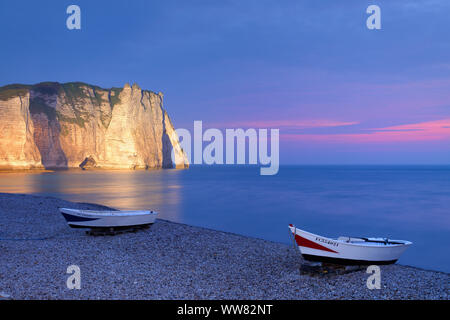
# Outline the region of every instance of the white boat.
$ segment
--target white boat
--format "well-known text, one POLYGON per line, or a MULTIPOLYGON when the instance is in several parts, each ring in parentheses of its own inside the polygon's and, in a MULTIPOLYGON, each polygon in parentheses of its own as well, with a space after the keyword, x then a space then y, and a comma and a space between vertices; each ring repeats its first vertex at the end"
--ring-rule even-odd
POLYGON ((402 254, 413 242, 402 240, 395 240, 380 238, 348 237, 344 236, 334 239, 324 237, 301 230, 291 224, 289 227, 294 236, 296 244, 305 260, 312 261, 326 262, 345 265, 391 264, 396 262, 402 254))
POLYGON ((150 211, 103 211, 83 210, 64 208, 58 208, 66 220, 69 226, 73 228, 113 228, 152 225, 154 223, 158 212, 150 211))

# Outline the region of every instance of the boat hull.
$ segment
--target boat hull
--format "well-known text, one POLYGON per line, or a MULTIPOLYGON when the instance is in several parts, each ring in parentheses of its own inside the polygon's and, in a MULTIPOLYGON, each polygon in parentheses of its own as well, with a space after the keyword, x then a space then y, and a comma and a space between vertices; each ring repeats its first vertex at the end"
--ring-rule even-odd
POLYGON ((59 210, 64 217, 71 228, 115 228, 122 227, 141 226, 150 225, 154 223, 156 219, 157 213, 152 211, 135 211, 119 212, 121 211, 113 212, 100 212, 60 208, 59 210))
POLYGON ((348 242, 336 239, 332 239, 316 235, 296 228, 291 225, 289 227, 291 231, 295 236, 295 241, 301 253, 305 260, 323 262, 346 265, 355 265, 390 264, 395 263, 411 243, 410 241, 396 240, 386 243, 374 241, 369 241, 365 242, 361 237, 361 242, 348 242))

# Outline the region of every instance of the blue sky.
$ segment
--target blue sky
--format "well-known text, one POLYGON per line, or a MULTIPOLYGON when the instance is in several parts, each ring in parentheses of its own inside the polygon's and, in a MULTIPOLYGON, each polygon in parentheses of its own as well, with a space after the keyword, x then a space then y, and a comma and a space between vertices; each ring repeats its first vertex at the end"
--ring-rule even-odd
POLYGON ((368 163, 428 163, 441 164, 450 162, 450 2, 443 0, 415 1, 411 0, 295 1, 242 0, 238 1, 98 1, 21 1, 0 3, 0 36, 2 40, 0 84, 22 83, 82 81, 108 88, 135 82, 145 89, 165 92, 165 105, 176 127, 191 128, 194 120, 202 120, 205 126, 226 127, 280 127, 281 141, 280 157, 282 163, 335 163, 339 164, 368 163), (82 30, 72 32, 66 28, 66 8, 71 4, 80 5, 82 13, 82 30), (366 29, 366 8, 372 4, 380 5, 382 30, 366 29))

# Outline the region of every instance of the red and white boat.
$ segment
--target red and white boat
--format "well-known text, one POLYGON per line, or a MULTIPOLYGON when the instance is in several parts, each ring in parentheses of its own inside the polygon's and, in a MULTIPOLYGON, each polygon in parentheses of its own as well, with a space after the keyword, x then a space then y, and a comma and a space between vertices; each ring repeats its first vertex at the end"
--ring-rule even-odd
POLYGON ((326 262, 345 265, 372 265, 391 264, 396 262, 402 254, 413 242, 402 240, 393 240, 382 238, 374 238, 350 237, 342 236, 336 239, 324 237, 301 230, 292 225, 288 226, 295 237, 295 241, 304 259, 310 261, 326 262))

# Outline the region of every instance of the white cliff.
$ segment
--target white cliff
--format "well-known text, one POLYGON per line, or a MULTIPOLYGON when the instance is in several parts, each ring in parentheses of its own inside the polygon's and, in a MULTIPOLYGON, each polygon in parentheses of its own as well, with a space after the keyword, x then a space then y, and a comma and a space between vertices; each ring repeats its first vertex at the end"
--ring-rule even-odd
POLYGON ((127 84, 122 88, 105 89, 81 83, 43 83, 32 86, 13 85, 0 88, 0 168, 53 168, 92 167, 109 169, 168 168, 174 167, 183 168, 189 165, 186 155, 179 145, 178 137, 166 112, 163 108, 163 94, 140 89, 136 84, 131 87, 127 84), (172 149, 174 153, 174 162, 171 157, 172 149))

